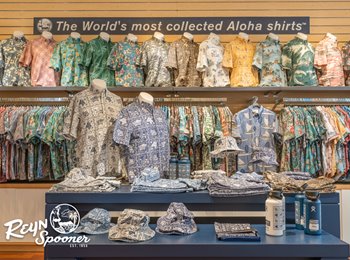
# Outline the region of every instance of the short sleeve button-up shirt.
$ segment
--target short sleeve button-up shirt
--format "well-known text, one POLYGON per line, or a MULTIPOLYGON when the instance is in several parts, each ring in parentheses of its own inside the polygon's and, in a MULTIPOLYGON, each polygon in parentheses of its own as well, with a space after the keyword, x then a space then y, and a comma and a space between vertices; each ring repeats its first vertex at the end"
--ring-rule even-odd
POLYGON ((229 73, 227 69, 223 67, 223 61, 224 49, 221 43, 218 35, 211 33, 208 38, 208 39, 202 42, 199 47, 199 52, 198 59, 196 67, 198 71, 202 73, 203 87, 222 87, 230 85, 229 77, 229 73))
POLYGON ((168 56, 168 61, 167 66, 172 69, 173 69, 175 81, 175 86, 180 87, 196 87, 201 86, 201 80, 200 73, 196 69, 197 61, 199 50, 199 45, 192 40, 187 39, 186 37, 182 37, 181 39, 174 42, 170 45, 168 56))
POLYGON ((50 87, 58 85, 59 79, 58 75, 50 66, 50 59, 53 53, 54 49, 56 45, 56 41, 52 39, 48 40, 41 36, 40 38, 31 41, 27 44, 25 49, 20 59, 20 64, 26 67, 31 67, 31 82, 32 86, 41 86, 50 87))
POLYGON ((314 65, 314 49, 310 43, 306 40, 301 39, 297 37, 287 43, 283 48, 282 53, 282 63, 283 67, 287 70, 288 80, 288 86, 315 86, 318 84, 315 70, 314 65))
POLYGON ((172 87, 171 77, 170 73, 166 65, 168 58, 169 44, 164 41, 158 39, 154 37, 144 42, 141 48, 141 55, 140 60, 138 64, 143 67, 146 75, 145 84, 146 87, 172 87))
POLYGON ((247 41, 238 37, 235 38, 235 39, 226 45, 225 50, 223 62, 223 66, 231 70, 231 86, 239 86, 243 87, 256 86, 258 85, 258 74, 256 69, 252 65, 255 52, 255 47, 249 40, 247 41))
POLYGON ((91 82, 95 79, 102 79, 106 81, 107 86, 114 86, 115 84, 114 79, 114 75, 113 71, 108 68, 107 62, 109 55, 112 50, 114 44, 110 40, 106 41, 99 37, 88 42, 88 43, 84 53, 83 58, 82 65, 88 69, 89 75, 89 81, 91 82))
POLYGON ((144 77, 143 70, 141 67, 136 64, 140 57, 141 53, 141 49, 138 44, 128 40, 124 40, 115 44, 110 54, 108 59, 107 64, 110 69, 115 71, 115 86, 134 87, 141 87, 144 85, 143 81, 144 77))
POLYGON ((275 170, 274 165, 263 165, 262 163, 254 164, 249 163, 252 158, 253 151, 258 148, 267 148, 275 150, 274 133, 278 133, 278 124, 277 117, 275 113, 261 106, 257 107, 251 106, 239 112, 234 115, 235 134, 236 132, 239 136, 239 147, 245 151, 238 155, 238 170, 242 172, 261 172, 265 170, 275 170))
POLYGON ((24 49, 26 45, 27 41, 24 37, 20 38, 12 37, 11 38, 4 40, 0 42, 0 69, 3 72, 2 83, 3 86, 26 86, 24 87, 30 86, 30 69, 19 66, 19 60, 24 49))
POLYGON ((57 44, 54 50, 54 52, 51 58, 51 67, 57 71, 61 71, 61 86, 88 86, 88 77, 86 69, 80 65, 82 60, 83 54, 86 44, 80 39, 75 39, 71 37, 67 37, 69 38, 57 44))
POLYGON ((169 135, 168 124, 164 112, 158 108, 156 108, 149 104, 137 100, 123 109, 116 121, 113 138, 116 143, 124 146, 125 154, 127 162, 127 168, 129 179, 131 182, 146 168, 157 167, 162 175, 168 170, 170 155, 169 135))
POLYGON ((320 69, 321 73, 319 80, 319 84, 323 86, 344 86, 344 80, 343 61, 342 54, 340 50, 337 45, 337 38, 333 35, 327 34, 325 38, 317 45, 315 52, 315 59, 314 63, 316 68, 320 69))
POLYGON ((282 52, 280 44, 278 40, 275 40, 269 37, 268 37, 257 45, 253 61, 254 66, 259 69, 260 73, 260 86, 275 86, 277 87, 286 86, 287 82, 286 81, 286 77, 282 67, 282 52))
POLYGON ((113 129, 114 123, 120 112, 123 106, 121 98, 107 90, 99 91, 90 86, 89 88, 75 95, 71 101, 65 119, 63 133, 65 137, 71 140, 76 140, 76 147, 77 167, 86 169, 90 171, 92 176, 101 175, 106 175, 119 176, 122 170, 118 147, 113 142, 113 129))

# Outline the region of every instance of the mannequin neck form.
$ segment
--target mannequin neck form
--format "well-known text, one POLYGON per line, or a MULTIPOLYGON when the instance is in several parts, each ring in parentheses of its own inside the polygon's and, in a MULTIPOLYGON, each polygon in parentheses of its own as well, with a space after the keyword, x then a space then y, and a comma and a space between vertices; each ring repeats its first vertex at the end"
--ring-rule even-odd
POLYGON ((238 34, 238 37, 246 41, 250 40, 249 39, 249 38, 248 34, 241 32, 238 34))
POLYGON ((297 33, 296 37, 302 40, 306 41, 308 38, 306 34, 302 33, 297 33))
POLYGON ((101 32, 99 35, 101 39, 102 39, 107 42, 110 40, 110 35, 109 34, 105 32, 101 32))
POLYGON ((75 39, 80 39, 81 35, 79 33, 75 32, 71 32, 70 36, 75 39))
POLYGON ((191 33, 185 32, 183 34, 184 37, 191 41, 192 41, 194 37, 191 33))
POLYGON ((129 33, 126 38, 130 41, 134 43, 136 43, 138 39, 136 35, 129 33))
POLYGON ((24 37, 24 33, 21 31, 14 31, 13 36, 16 38, 20 39, 24 37))
POLYGON ((154 102, 154 100, 153 96, 152 96, 149 94, 145 92, 141 92, 138 97, 138 99, 141 103, 142 102, 149 104, 153 106, 154 102))
POLYGON ((327 32, 326 35, 326 37, 330 38, 334 40, 337 40, 337 37, 331 33, 327 32))
POLYGON ((101 93, 102 91, 107 89, 106 82, 104 80, 100 79, 94 79, 91 84, 92 88, 97 91, 101 93))
POLYGON ((278 41, 279 39, 279 37, 275 34, 273 33, 269 33, 268 36, 269 37, 274 40, 278 41))
POLYGON ((159 32, 155 32, 153 36, 155 36, 153 37, 161 41, 164 41, 164 36, 165 38, 164 34, 163 34, 159 32))
POLYGON ((42 33, 42 37, 43 37, 47 40, 51 40, 53 37, 52 33, 45 31, 42 33))

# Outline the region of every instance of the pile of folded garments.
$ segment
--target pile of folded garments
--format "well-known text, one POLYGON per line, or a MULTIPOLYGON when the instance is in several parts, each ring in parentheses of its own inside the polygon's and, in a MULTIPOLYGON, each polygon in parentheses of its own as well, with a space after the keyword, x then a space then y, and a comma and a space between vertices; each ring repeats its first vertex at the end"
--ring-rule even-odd
POLYGON ((226 172, 221 170, 199 170, 191 172, 191 178, 193 179, 197 179, 208 180, 211 174, 216 173, 217 173, 221 174, 226 175, 226 172))
POLYGON ((256 229, 252 228, 250 224, 243 224, 223 223, 219 223, 215 222, 214 224, 215 230, 216 235, 219 240, 230 241, 260 241, 260 237, 256 229))
POLYGON ((246 196, 253 195, 264 194, 270 189, 268 185, 262 181, 257 182, 257 181, 254 177, 252 181, 248 178, 236 177, 230 178, 222 174, 216 174, 218 173, 210 175, 208 186, 209 194, 214 197, 227 197, 246 196))
POLYGON ((280 174, 283 174, 296 180, 309 180, 313 178, 311 176, 310 173, 306 172, 296 172, 289 171, 285 172, 280 172, 280 174))
POLYGON ((205 180, 201 180, 181 179, 172 180, 168 179, 161 179, 159 171, 157 168, 147 168, 136 178, 131 186, 131 192, 141 192, 164 193, 176 193, 196 191, 201 190, 205 190, 207 186, 205 180))
POLYGON ((53 185, 49 191, 52 192, 110 192, 120 187, 120 182, 114 177, 107 177, 99 176, 95 178, 91 176, 91 173, 87 170, 80 168, 74 168, 68 173, 63 181, 59 183, 53 185))
POLYGON ((156 231, 162 234, 185 235, 189 235, 198 231, 197 226, 194 220, 194 216, 192 212, 188 210, 186 206, 182 203, 172 202, 169 207, 167 211, 165 216, 160 217, 157 222, 157 226, 156 231))
POLYGON ((299 192, 307 190, 313 190, 321 192, 331 192, 335 191, 335 180, 330 178, 324 177, 314 178, 306 180, 297 180, 287 175, 282 173, 277 173, 268 171, 264 173, 266 181, 270 184, 271 188, 281 190, 286 193, 291 192, 289 193, 299 192))

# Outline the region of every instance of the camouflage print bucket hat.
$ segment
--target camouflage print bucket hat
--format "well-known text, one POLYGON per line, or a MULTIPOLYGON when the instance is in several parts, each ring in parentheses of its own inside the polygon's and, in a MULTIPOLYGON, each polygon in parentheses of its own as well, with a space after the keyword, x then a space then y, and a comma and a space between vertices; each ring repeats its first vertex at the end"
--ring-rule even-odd
POLYGON ((194 217, 193 213, 189 211, 183 203, 174 202, 170 204, 170 205, 165 216, 159 218, 157 222, 157 226, 156 231, 160 233, 169 234, 173 234, 188 235, 197 232, 197 227, 194 221, 194 217))
POLYGON ((267 165, 271 165, 277 166, 279 165, 276 159, 276 155, 275 151, 271 148, 267 148, 265 147, 263 148, 258 148, 254 149, 252 154, 252 158, 249 163, 252 164, 257 163, 261 163, 261 162, 267 165))
POLYGON ((150 217, 144 212, 139 210, 129 209, 125 209, 121 214, 119 218, 118 217, 118 222, 116 226, 112 227, 109 231, 109 237, 108 235, 109 240, 112 240, 128 242, 139 242, 146 241, 151 239, 155 236, 155 232, 149 227, 149 223, 150 217))
POLYGON ((95 208, 89 212, 81 219, 80 224, 76 230, 75 229, 75 233, 96 234, 101 234, 108 233, 108 231, 113 225, 114 224, 110 223, 111 219, 109 212, 107 210, 99 208, 95 208))

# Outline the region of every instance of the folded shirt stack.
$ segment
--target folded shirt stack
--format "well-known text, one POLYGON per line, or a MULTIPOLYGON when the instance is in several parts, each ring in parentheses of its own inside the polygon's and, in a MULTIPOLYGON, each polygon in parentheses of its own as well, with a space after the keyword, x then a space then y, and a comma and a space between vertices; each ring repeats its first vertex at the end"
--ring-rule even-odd
POLYGON ((292 178, 296 180, 308 180, 312 178, 310 174, 311 173, 305 172, 294 172, 288 171, 286 172, 280 172, 280 174, 285 174, 287 176, 292 178))
POLYGON ((224 175, 220 174, 212 174, 209 179, 208 189, 211 196, 216 197, 228 197, 247 196, 252 195, 265 194, 269 190, 269 186, 262 182, 257 182, 242 178, 230 178, 224 175))
POLYGON ((243 224, 223 223, 219 223, 215 222, 214 224, 216 235, 219 240, 230 241, 260 241, 260 237, 257 230, 253 228, 252 228, 250 224, 243 224))
POLYGON ((89 172, 83 169, 79 168, 74 168, 68 173, 63 181, 59 183, 53 185, 49 191, 52 192, 111 192, 120 187, 120 182, 114 177, 106 177, 100 176, 96 178, 92 177, 89 172))
POLYGON ((295 180, 294 178, 290 177, 285 174, 267 171, 264 174, 266 181, 270 184, 271 188, 275 189, 279 189, 286 193, 292 193, 299 192, 307 190, 313 190, 321 192, 335 192, 335 180, 330 178, 324 177, 324 176, 317 178, 312 178, 308 180, 295 180))
POLYGON ((188 192, 206 189, 207 185, 205 180, 178 179, 176 180, 164 179, 160 179, 160 175, 158 170, 154 168, 153 169, 147 168, 142 172, 140 176, 136 177, 131 187, 131 192, 142 192, 165 193, 175 193, 188 192))

